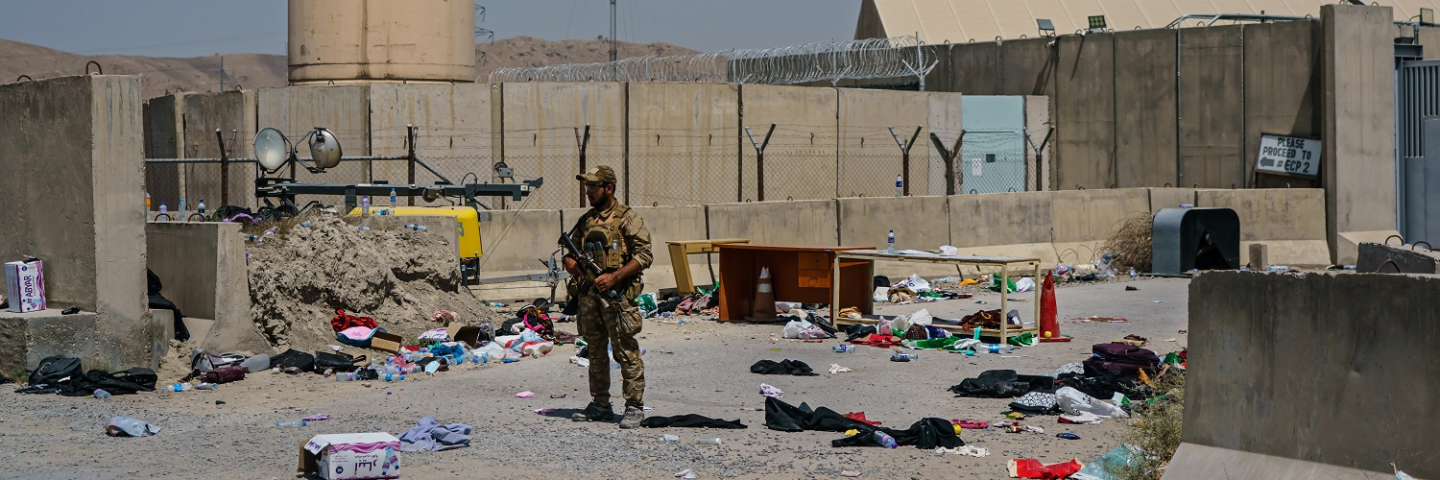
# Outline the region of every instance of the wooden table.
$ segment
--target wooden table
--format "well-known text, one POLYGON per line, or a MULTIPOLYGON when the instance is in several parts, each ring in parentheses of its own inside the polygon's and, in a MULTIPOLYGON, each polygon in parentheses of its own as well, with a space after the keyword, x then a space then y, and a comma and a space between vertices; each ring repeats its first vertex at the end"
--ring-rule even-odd
MULTIPOLYGON (((718 253, 717 245, 736 244, 749 244, 749 239, 730 238, 726 239, 671 241, 666 242, 670 253, 678 293, 683 294, 695 291, 688 261, 688 255, 718 253)), ((718 278, 711 280, 718 282, 718 278)))
MULTIPOLYGON (((720 290, 719 321, 744 320, 750 319, 754 308, 755 286, 761 267, 769 268, 775 301, 824 304, 837 297, 851 298, 862 302, 869 310, 873 288, 872 262, 855 260, 841 262, 836 259, 838 253, 854 250, 868 250, 874 247, 799 247, 738 244, 718 244, 722 284, 720 290), (845 280, 844 290, 832 288, 832 280, 838 276, 845 280)), ((832 318, 835 313, 832 302, 832 318)))
MULTIPOLYGON (((1000 310, 1001 329, 981 329, 981 336, 998 338, 1003 342, 1008 338, 1028 332, 1038 334, 1039 329, 1041 268, 1039 258, 986 257, 969 255, 948 256, 931 253, 889 253, 877 250, 848 250, 838 253, 834 258, 833 270, 835 287, 832 302, 832 321, 837 325, 859 323, 873 323, 877 321, 858 320, 837 318, 834 313, 837 308, 856 306, 866 315, 873 313, 870 308, 853 305, 836 306, 841 302, 840 294, 842 278, 840 271, 847 261, 889 261, 912 262, 981 266, 996 266, 1000 268, 1002 285, 1008 285, 1010 272, 1033 272, 1036 283, 1034 290, 1034 312, 1031 326, 1013 328, 1008 326, 1008 295, 1002 286, 1000 310)), ((951 325, 937 324, 936 326, 967 335, 973 335, 974 331, 951 325)), ((874 284, 870 282, 867 287, 874 284)))

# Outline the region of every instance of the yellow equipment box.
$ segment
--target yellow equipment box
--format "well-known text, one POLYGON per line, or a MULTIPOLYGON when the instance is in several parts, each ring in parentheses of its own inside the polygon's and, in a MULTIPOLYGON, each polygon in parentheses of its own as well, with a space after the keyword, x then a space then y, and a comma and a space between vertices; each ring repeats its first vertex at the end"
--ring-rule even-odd
MULTIPOLYGON (((453 217, 457 220, 458 236, 458 254, 460 258, 479 258, 482 253, 482 243, 480 231, 478 227, 479 219, 478 212, 473 208, 458 206, 420 207, 398 206, 393 209, 371 206, 371 216, 392 216, 444 216, 453 217)), ((360 208, 355 208, 348 213, 352 216, 358 216, 362 213, 360 208)))

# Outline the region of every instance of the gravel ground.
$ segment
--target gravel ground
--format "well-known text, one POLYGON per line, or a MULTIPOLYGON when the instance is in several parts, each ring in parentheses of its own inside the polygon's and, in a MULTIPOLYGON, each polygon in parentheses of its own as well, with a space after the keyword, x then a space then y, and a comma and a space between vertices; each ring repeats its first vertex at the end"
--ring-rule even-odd
MULTIPOLYGON (((12 388, 0 389, 0 446, 6 454, 0 478, 293 478, 299 444, 316 434, 381 431, 399 435, 424 416, 435 416, 441 423, 467 423, 476 426, 472 447, 442 452, 403 455, 403 478, 486 477, 514 479, 593 478, 671 478, 676 471, 693 468, 701 478, 838 478, 843 470, 861 471, 862 478, 1006 478, 1004 463, 1017 455, 1055 463, 1075 457, 1086 463, 1117 445, 1122 422, 1108 421, 1100 425, 1064 425, 1047 415, 1026 422, 1045 428, 1045 434, 966 431, 961 438, 991 451, 989 458, 946 455, 916 449, 832 448, 828 443, 841 434, 826 432, 783 433, 766 429, 758 387, 763 381, 784 390, 787 402, 829 407, 841 412, 864 411, 870 419, 903 429, 924 416, 1000 421, 1009 400, 956 398, 945 389, 987 369, 1010 368, 1025 373, 1049 372, 1065 363, 1084 360, 1092 344, 1134 333, 1152 339, 1151 348, 1162 354, 1185 346, 1187 279, 1160 279, 1075 286, 1057 290, 1062 331, 1076 340, 1015 351, 1016 358, 984 353, 974 357, 928 351, 913 363, 890 363, 888 351, 863 346, 857 353, 832 353, 833 340, 822 344, 770 339, 781 331, 778 325, 733 325, 704 320, 678 325, 648 319, 643 337, 651 415, 698 414, 744 421, 748 430, 665 429, 620 430, 613 424, 584 424, 533 414, 533 408, 555 408, 565 415, 586 403, 585 370, 566 361, 575 347, 560 346, 550 356, 511 364, 473 366, 399 383, 367 382, 339 383, 314 375, 257 374, 214 391, 120 396, 107 400, 14 394, 12 388), (801 359, 823 374, 817 377, 764 376, 748 373, 749 364, 761 359, 801 359), (113 439, 101 433, 109 417, 128 415, 162 427, 157 437, 113 439), (332 418, 301 428, 276 429, 274 422, 325 412, 332 418), (1091 316, 1126 316, 1130 323, 1080 323, 1073 319, 1091 316), (721 437, 722 447, 696 444, 696 437, 721 437), (855 372, 828 375, 831 362, 852 368, 855 372), (1083 438, 1075 442, 1054 437, 1056 433, 1069 431, 1083 438), (667 433, 681 437, 674 445, 659 441, 667 433), (533 399, 514 398, 522 389, 536 392, 533 399)), ((924 307, 939 317, 957 317, 998 304, 998 294, 982 293, 971 299, 879 307, 879 314, 909 313, 924 307)), ((1015 294, 1027 301, 1016 305, 1029 318, 1031 294, 1015 294)), ((612 393, 619 398, 618 371, 612 393)))

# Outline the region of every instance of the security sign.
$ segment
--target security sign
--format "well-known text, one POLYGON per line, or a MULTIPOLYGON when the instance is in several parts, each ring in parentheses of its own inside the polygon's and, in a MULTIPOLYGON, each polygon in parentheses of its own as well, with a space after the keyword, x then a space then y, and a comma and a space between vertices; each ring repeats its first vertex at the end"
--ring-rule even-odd
POLYGON ((1321 152, 1321 141, 1317 139, 1310 139, 1272 135, 1262 135, 1260 152, 1258 157, 1257 170, 1265 173, 1313 178, 1318 178, 1321 152))

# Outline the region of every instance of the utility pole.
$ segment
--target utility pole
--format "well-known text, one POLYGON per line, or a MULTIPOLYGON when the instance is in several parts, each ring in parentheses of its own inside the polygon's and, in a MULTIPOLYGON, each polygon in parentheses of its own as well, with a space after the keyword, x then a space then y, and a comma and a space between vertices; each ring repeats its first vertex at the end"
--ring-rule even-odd
POLYGON ((616 63, 618 60, 616 19, 617 17, 617 0, 610 0, 610 37, 611 41, 610 58, 612 74, 612 81, 618 80, 618 75, 616 63))
POLYGON ((219 91, 224 93, 224 76, 225 72, 224 67, 224 59, 222 54, 220 57, 220 87, 219 91))

